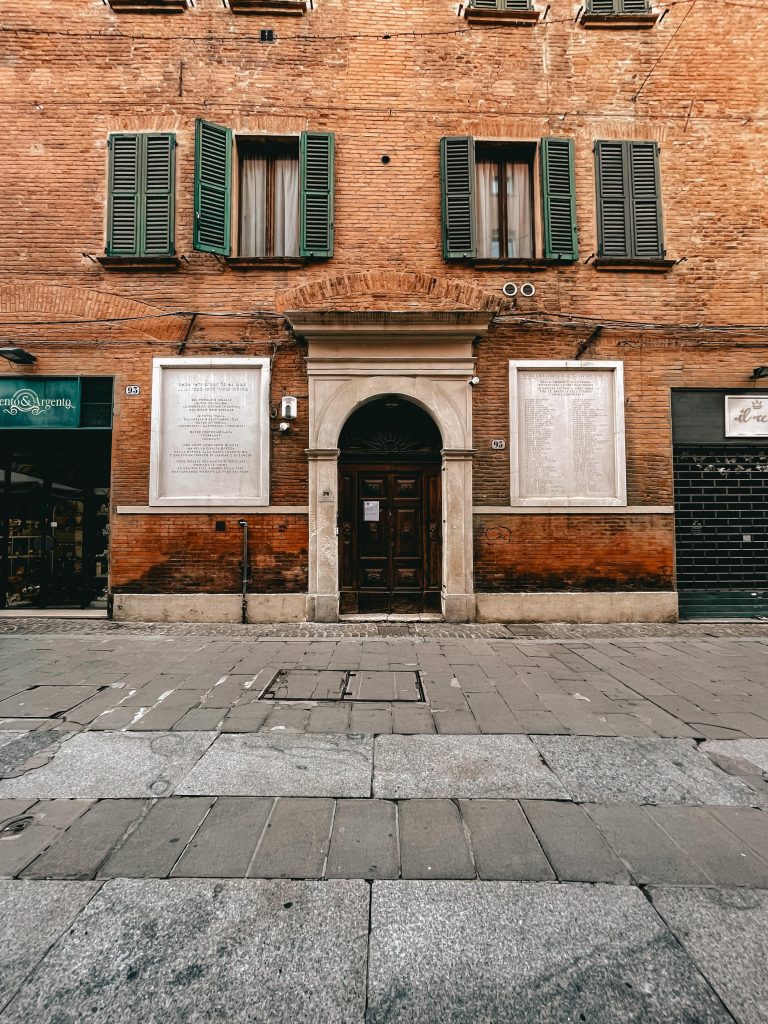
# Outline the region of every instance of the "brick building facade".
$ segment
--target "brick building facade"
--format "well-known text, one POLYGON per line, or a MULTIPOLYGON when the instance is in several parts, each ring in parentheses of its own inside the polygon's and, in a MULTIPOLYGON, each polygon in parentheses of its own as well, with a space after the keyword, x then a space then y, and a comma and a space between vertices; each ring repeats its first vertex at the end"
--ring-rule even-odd
POLYGON ((768 439, 766 382, 753 372, 768 362, 766 8, 733 0, 542 2, 323 0, 5 0, 0 75, 4 146, 0 343, 36 357, 0 374, 5 602, 10 604, 110 602, 116 617, 227 620, 332 620, 345 613, 439 611, 451 620, 645 620, 690 615, 756 615, 768 606, 768 439), (248 525, 248 578, 242 599, 243 521, 248 525))

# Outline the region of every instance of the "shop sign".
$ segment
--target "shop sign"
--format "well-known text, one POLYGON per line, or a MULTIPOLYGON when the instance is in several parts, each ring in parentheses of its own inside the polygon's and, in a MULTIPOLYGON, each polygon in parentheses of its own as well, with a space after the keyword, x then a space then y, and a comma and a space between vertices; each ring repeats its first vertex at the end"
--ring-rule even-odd
POLYGON ((80 425, 80 380, 76 378, 52 378, 26 379, 18 377, 0 377, 0 428, 27 429, 76 428, 80 425))
POLYGON ((725 431, 726 437, 768 437, 768 396, 753 395, 725 396, 725 431))

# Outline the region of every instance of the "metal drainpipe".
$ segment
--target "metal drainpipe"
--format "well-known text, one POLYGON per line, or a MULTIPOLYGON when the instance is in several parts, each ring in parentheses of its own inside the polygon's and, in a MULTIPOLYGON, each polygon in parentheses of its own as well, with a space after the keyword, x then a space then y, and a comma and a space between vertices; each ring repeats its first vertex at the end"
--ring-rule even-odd
POLYGON ((249 571, 248 558, 248 524, 246 520, 242 519, 237 522, 243 531, 243 545, 241 575, 242 595, 241 618, 242 624, 247 624, 248 619, 247 614, 247 603, 248 597, 247 588, 249 571))

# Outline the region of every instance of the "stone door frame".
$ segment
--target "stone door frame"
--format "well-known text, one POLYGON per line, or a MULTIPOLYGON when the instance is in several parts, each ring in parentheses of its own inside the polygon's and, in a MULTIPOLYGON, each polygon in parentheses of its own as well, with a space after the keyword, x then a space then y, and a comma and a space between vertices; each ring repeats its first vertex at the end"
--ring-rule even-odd
POLYGON ((309 616, 317 621, 338 621, 339 612, 338 517, 338 438, 350 415, 367 402, 388 395, 397 395, 422 407, 435 421, 443 438, 442 461, 442 610, 446 621, 470 621, 474 619, 473 557, 472 546, 472 475, 471 420, 459 410, 444 382, 420 377, 380 375, 375 377, 353 377, 336 379, 334 391, 322 401, 318 392, 327 389, 327 379, 321 378, 325 387, 318 388, 318 380, 310 378, 310 405, 314 407, 309 450, 309 616))
POLYGON ((492 315, 489 311, 327 311, 287 313, 293 332, 308 343, 307 367, 309 391, 309 568, 308 619, 330 623, 339 619, 338 489, 339 436, 349 416, 368 401, 394 394, 421 407, 432 417, 442 436, 442 613, 447 621, 474 621, 476 613, 473 576, 472 413, 472 378, 475 372, 474 342, 487 333, 492 315))

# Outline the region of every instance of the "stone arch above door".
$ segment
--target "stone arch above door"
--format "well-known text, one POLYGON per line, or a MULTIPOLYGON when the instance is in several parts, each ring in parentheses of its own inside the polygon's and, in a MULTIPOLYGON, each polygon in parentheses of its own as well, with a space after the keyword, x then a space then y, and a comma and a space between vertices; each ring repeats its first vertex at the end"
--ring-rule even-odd
POLYGON ((441 383, 428 377, 382 376, 372 377, 356 377, 344 382, 326 398, 318 408, 312 411, 310 433, 310 449, 335 449, 342 429, 348 418, 359 408, 370 400, 390 394, 402 396, 424 409, 434 420, 440 430, 444 449, 471 449, 471 425, 466 412, 459 407, 449 390, 441 383))

